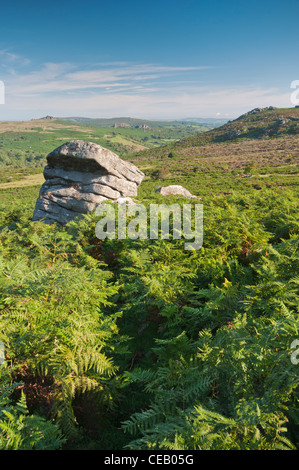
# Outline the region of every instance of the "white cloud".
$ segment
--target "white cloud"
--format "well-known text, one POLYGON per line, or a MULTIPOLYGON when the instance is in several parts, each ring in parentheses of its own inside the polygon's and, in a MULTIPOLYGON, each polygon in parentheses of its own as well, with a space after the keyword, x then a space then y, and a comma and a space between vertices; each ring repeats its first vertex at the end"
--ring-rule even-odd
POLYGON ((186 93, 182 95, 173 92, 163 98, 160 93, 146 94, 141 93, 131 94, 125 93, 87 94, 87 96, 79 95, 64 95, 54 102, 50 96, 44 96, 38 100, 34 97, 29 96, 23 99, 22 103, 14 102, 10 103, 14 109, 16 106, 21 114, 27 113, 25 118, 38 117, 45 114, 51 114, 55 116, 79 115, 91 117, 113 117, 122 115, 147 118, 179 119, 186 116, 207 117, 215 115, 215 109, 220 110, 222 115, 227 115, 228 109, 231 117, 236 117, 244 112, 256 107, 273 105, 278 106, 286 106, 288 95, 269 94, 267 90, 253 90, 249 93, 241 90, 231 91, 223 90, 216 93, 201 93, 190 95, 186 93))
POLYGON ((0 50, 0 55, 2 60, 13 61, 17 60, 19 57, 18 55, 11 53, 6 50, 0 50))
POLYGON ((11 52, 7 49, 2 49, 0 52, 1 66, 5 68, 7 68, 7 66, 16 65, 21 66, 25 66, 30 64, 30 60, 27 58, 17 54, 11 52))
POLYGON ((135 86, 135 83, 147 80, 157 81, 163 77, 168 77, 178 73, 183 73, 202 70, 208 67, 175 67, 144 64, 130 64, 125 63, 117 66, 114 63, 112 68, 103 67, 92 70, 76 70, 74 65, 67 63, 46 63, 40 70, 32 71, 26 74, 12 74, 8 75, 7 80, 10 84, 11 91, 16 94, 63 92, 76 90, 80 91, 93 88, 119 87, 132 85, 132 90, 135 86))
MULTIPOLYGON (((157 64, 133 64, 126 62, 115 62, 82 67, 68 62, 64 63, 45 63, 38 69, 25 73, 23 68, 6 71, 4 77, 0 76, 6 86, 6 104, 0 107, 0 120, 9 119, 27 119, 39 117, 46 114, 51 114, 55 116, 79 115, 93 117, 114 117, 122 115, 135 117, 177 119, 187 116, 202 117, 221 115, 235 117, 255 107, 273 106, 284 107, 291 106, 289 95, 275 88, 241 87, 232 88, 221 86, 196 85, 204 82, 203 77, 206 71, 211 72, 213 67, 205 66, 165 66, 157 64)), ((0 51, 7 62, 19 62, 6 51, 0 51)))

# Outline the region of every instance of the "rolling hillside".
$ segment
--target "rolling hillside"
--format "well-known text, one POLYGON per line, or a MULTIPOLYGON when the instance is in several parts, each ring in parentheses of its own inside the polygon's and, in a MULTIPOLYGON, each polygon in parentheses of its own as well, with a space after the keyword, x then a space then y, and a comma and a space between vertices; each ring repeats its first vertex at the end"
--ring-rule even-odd
MULTIPOLYGON (((187 185, 190 190, 199 195, 218 193, 225 178, 225 188, 229 191, 248 185, 256 188, 277 187, 298 188, 299 108, 282 109, 270 107, 265 109, 255 109, 219 127, 203 132, 204 127, 179 124, 172 127, 172 123, 156 123, 158 127, 147 129, 140 128, 102 127, 99 123, 95 126, 87 125, 91 120, 78 123, 48 118, 23 122, 0 122, 0 183, 6 187, 35 173, 41 174, 47 153, 52 149, 71 139, 89 140, 111 149, 125 159, 129 159, 144 171, 147 177, 143 185, 156 185, 160 182, 178 183, 187 185)), ((145 125, 153 122, 132 119, 128 125, 145 125)), ((111 126, 116 120, 98 120, 111 126)), ((121 123, 127 118, 118 118, 121 123)))
POLYGON ((183 139, 178 142, 163 146, 159 148, 142 151, 129 156, 130 160, 142 169, 146 174, 149 180, 154 178, 166 180, 172 184, 185 183, 190 190, 199 195, 218 192, 223 185, 225 179, 225 188, 229 191, 245 186, 255 186, 258 190, 267 187, 290 187, 294 190, 298 190, 299 158, 299 108, 281 109, 271 108, 253 110, 222 126, 201 134, 197 134, 183 139), (201 180, 203 185, 198 185, 201 180))
MULTIPOLYGON (((120 118, 116 121, 106 120, 94 120, 77 118, 78 122, 56 119, 49 116, 44 118, 27 121, 11 122, 13 121, 0 122, 0 183, 4 183, 18 180, 24 175, 42 171, 46 161, 46 154, 66 141, 75 139, 92 141, 105 147, 124 157, 134 152, 159 147, 176 141, 199 132, 203 132, 212 127, 207 127, 201 124, 166 123, 149 121, 135 120, 130 121, 133 127, 112 127, 113 123, 121 124, 125 118, 120 118)), ((125 120, 124 124, 129 125, 125 120)))
POLYGON ((299 135, 299 107, 285 109, 270 107, 268 108, 256 108, 242 115, 233 121, 229 121, 223 125, 208 131, 201 134, 197 133, 192 136, 184 138, 178 142, 161 149, 161 152, 171 150, 178 150, 182 148, 198 147, 212 143, 232 142, 244 140, 261 139, 268 139, 287 136, 299 135))
POLYGON ((159 122, 118 118, 114 120, 97 120, 78 118, 68 120, 58 119, 47 116, 46 118, 36 119, 28 121, 14 121, 0 122, 0 164, 11 165, 18 162, 12 161, 13 153, 21 152, 25 155, 24 163, 27 164, 31 162, 30 156, 36 159, 37 153, 46 154, 54 147, 69 139, 92 140, 122 155, 143 149, 155 147, 180 140, 185 137, 211 129, 212 125, 206 126, 202 124, 198 124, 171 122, 159 122), (10 152, 9 159, 5 159, 5 153, 10 152))

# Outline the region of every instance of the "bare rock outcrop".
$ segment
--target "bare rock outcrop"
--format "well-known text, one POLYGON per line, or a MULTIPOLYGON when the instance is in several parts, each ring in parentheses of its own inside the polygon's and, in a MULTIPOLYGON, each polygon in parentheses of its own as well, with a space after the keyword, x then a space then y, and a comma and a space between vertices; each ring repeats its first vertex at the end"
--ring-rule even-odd
POLYGON ((159 193, 163 196, 178 195, 183 196, 189 198, 197 198, 197 196, 191 194, 187 189, 180 185, 168 185, 170 186, 160 187, 155 191, 159 193))
POLYGON ((98 205, 105 201, 110 200, 116 202, 121 198, 137 197, 137 189, 144 177, 143 173, 133 164, 121 159, 111 151, 95 143, 76 140, 65 143, 51 152, 47 157, 47 165, 44 169, 45 182, 42 186, 36 204, 32 220, 42 220, 49 224, 56 222, 62 225, 85 213, 95 210, 98 205))

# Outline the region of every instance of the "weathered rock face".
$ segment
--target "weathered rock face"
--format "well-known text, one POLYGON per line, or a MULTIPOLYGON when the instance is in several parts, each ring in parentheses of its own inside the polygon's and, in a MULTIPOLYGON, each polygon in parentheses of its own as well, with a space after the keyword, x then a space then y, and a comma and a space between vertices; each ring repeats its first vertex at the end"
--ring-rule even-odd
POLYGON ((131 163, 124 161, 111 151, 94 143, 75 140, 66 143, 51 152, 47 157, 47 165, 44 170, 45 183, 41 187, 32 220, 39 220, 44 219, 45 224, 56 222, 64 224, 83 214, 95 210, 98 205, 104 201, 111 200, 116 202, 120 198, 132 197, 137 196, 137 189, 144 177, 143 173, 131 163))
POLYGON ((156 190, 156 192, 159 192, 162 196, 179 195, 189 198, 197 198, 197 197, 191 194, 187 189, 180 185, 168 185, 170 186, 161 187, 156 190))

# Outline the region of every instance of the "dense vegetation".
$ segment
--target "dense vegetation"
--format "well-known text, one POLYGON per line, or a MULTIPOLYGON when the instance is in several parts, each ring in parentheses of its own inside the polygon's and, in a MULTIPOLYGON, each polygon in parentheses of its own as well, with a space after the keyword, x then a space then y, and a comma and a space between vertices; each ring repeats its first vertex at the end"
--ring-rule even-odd
MULTIPOLYGON (((0 449, 173 449, 184 450, 213 449, 299 449, 298 366, 291 361, 292 343, 299 335, 298 303, 299 232, 296 166, 289 167, 284 153, 278 161, 276 153, 259 158, 257 148, 248 168, 248 157, 237 168, 219 154, 200 158, 201 149, 197 147, 197 155, 177 153, 149 159, 147 152, 132 157, 148 175, 139 189, 138 199, 145 204, 166 202, 154 189, 159 184, 180 183, 202 198, 204 209, 204 243, 201 250, 184 251, 184 240, 98 240, 95 236, 96 215, 90 214, 63 227, 45 225, 30 221, 39 187, 0 189, 0 339, 5 345, 6 361, 0 367, 0 449), (171 166, 168 174, 157 173, 154 180, 151 172, 164 168, 169 161, 171 166)), ((171 197, 167 202, 194 203, 185 199, 171 197)), ((296 161, 298 151, 291 156, 296 161)))

